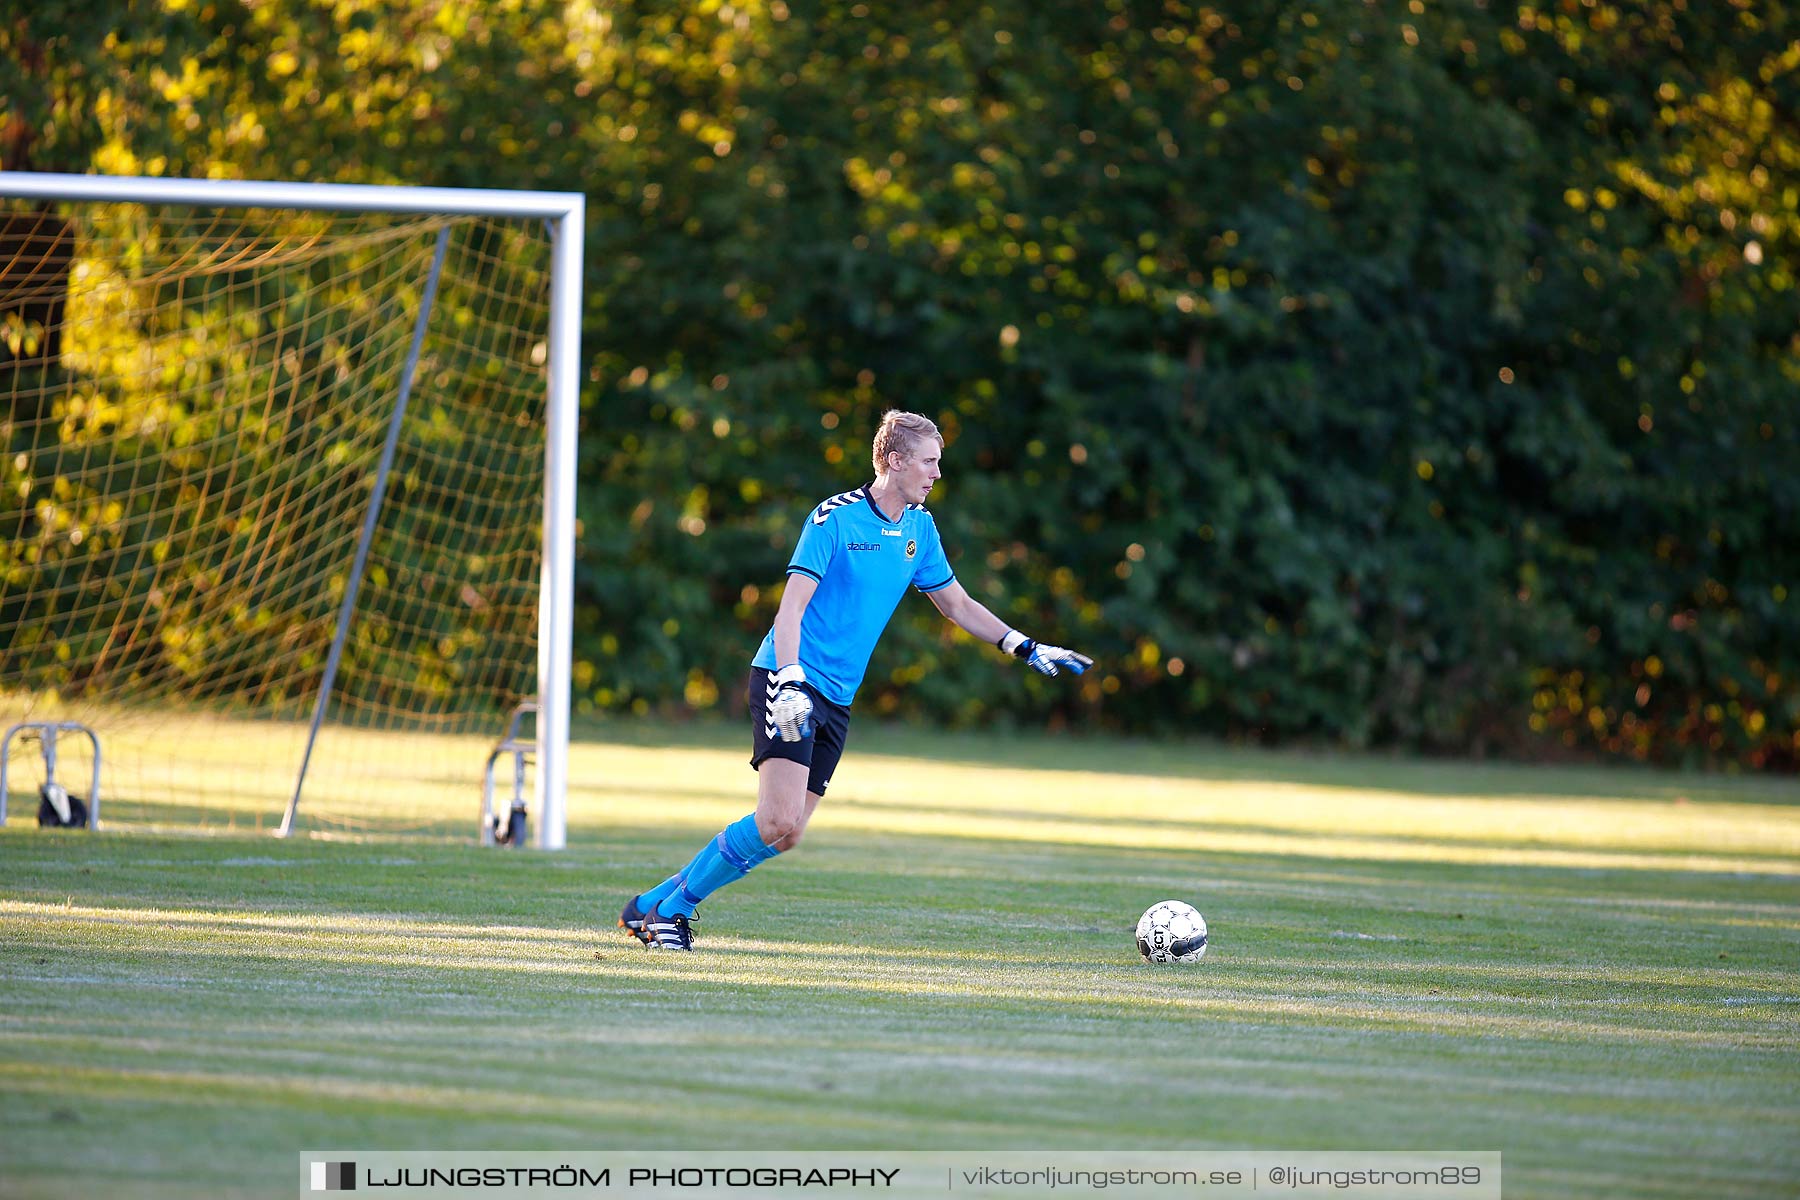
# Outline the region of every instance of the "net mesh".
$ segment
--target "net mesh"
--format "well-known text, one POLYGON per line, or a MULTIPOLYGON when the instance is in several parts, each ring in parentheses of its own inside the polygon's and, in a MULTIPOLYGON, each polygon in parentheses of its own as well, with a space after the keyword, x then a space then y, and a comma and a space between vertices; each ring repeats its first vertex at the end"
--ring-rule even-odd
MULTIPOLYGON (((534 697, 544 462, 550 238, 540 221, 0 201, 0 724, 78 720, 101 737, 104 821, 273 827, 292 794, 441 230, 449 230, 447 251, 355 608, 300 804, 302 830, 471 829, 485 761, 514 707, 534 697)), ((44 759, 26 732, 11 740, 11 803, 36 806, 44 759)), ((57 780, 80 795, 89 789, 86 738, 58 737, 57 780)))

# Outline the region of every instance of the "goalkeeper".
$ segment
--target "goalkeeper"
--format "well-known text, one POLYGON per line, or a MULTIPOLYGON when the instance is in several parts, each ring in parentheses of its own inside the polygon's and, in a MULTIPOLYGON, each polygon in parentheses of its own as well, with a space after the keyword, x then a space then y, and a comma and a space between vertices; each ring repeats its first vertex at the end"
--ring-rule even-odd
POLYGON ((909 584, 926 593, 945 617, 979 639, 993 643, 1046 675, 1087 670, 1093 660, 1069 650, 1042 644, 1010 628, 964 590, 950 569, 933 518, 922 505, 940 473, 943 440, 934 423, 917 413, 886 412, 873 441, 874 482, 825 500, 810 513, 788 567, 787 585, 772 628, 753 660, 749 688, 753 743, 752 765, 759 777, 756 811, 721 830, 682 870, 625 903, 619 924, 649 947, 692 950, 691 918, 702 899, 769 859, 797 845, 843 754, 852 702, 876 643, 909 584))

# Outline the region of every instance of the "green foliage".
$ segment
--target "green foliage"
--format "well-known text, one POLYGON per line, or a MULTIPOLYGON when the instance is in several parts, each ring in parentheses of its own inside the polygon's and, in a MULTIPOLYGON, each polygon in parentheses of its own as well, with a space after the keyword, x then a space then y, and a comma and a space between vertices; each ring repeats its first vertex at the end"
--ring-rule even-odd
POLYGON ((1029 4, 731 4, 360 6, 288 2, 129 15, 63 86, 113 123, 66 140, 104 169, 586 189, 591 202, 578 700, 596 709, 732 706, 807 504, 869 475, 863 447, 882 407, 913 407, 937 418, 951 439, 938 515, 962 582, 1010 622, 1098 655, 1104 668, 1074 689, 1001 669, 913 601, 879 650, 861 705, 956 723, 1043 720, 1468 751, 1549 749, 1792 769, 1800 759, 1800 574, 1793 534, 1800 513, 1796 269, 1800 176, 1795 35, 1787 4, 1647 0, 1531 5, 1029 4))

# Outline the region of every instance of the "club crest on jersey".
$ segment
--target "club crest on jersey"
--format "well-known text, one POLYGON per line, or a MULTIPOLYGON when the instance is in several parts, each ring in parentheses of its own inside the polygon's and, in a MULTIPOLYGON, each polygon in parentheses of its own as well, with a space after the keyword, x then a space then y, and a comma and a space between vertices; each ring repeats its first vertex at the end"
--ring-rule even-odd
POLYGON ((910 560, 915 556, 917 548, 917 543, 916 539, 909 539, 906 544, 905 549, 905 557, 910 560))

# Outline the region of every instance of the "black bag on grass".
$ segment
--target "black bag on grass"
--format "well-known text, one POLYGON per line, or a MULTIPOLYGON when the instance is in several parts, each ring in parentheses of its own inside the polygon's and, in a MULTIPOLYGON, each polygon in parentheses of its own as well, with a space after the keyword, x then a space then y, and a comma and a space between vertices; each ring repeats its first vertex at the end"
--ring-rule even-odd
POLYGON ((40 806, 38 812, 38 822, 41 827, 84 828, 88 826, 89 814, 85 802, 55 783, 47 783, 40 787, 40 806))

